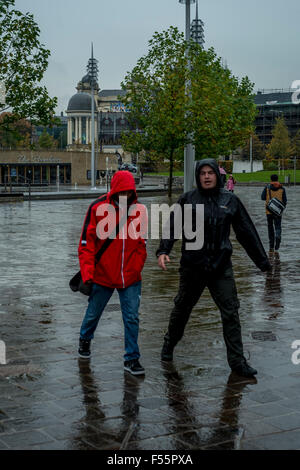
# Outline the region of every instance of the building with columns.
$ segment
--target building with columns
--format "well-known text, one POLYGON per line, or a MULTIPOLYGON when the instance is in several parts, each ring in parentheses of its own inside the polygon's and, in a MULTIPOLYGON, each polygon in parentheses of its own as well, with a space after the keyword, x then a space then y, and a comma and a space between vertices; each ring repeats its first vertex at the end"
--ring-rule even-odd
POLYGON ((79 82, 76 87, 77 93, 71 97, 66 111, 68 120, 68 150, 80 149, 82 151, 90 149, 92 130, 92 125, 95 125, 95 140, 96 146, 101 152, 108 153, 124 153, 120 141, 121 133, 128 128, 128 123, 126 117, 126 110, 124 106, 120 101, 118 97, 124 95, 124 90, 102 90, 101 92, 98 83, 94 87, 94 95, 92 98, 90 75, 85 75, 79 82), (93 124, 91 115, 92 99, 95 99, 95 121, 93 124))

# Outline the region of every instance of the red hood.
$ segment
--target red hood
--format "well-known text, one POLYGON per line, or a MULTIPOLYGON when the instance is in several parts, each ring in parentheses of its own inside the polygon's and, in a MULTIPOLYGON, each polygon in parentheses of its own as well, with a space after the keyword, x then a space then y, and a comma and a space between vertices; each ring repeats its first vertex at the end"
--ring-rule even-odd
POLYGON ((272 186, 277 189, 281 188, 282 186, 280 182, 276 181, 274 182, 272 182, 271 185, 272 186))
POLYGON ((136 202, 137 198, 135 182, 133 175, 128 171, 119 171, 114 174, 114 175, 111 181, 111 189, 108 195, 109 200, 112 196, 117 193, 123 191, 133 190, 135 195, 133 203, 134 202, 136 202))

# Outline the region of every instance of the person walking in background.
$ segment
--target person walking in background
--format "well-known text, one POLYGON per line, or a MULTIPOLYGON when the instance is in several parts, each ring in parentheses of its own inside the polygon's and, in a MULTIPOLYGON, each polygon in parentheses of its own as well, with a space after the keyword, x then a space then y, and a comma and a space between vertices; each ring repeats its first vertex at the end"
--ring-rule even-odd
POLYGON ((221 184, 222 186, 220 187, 224 188, 226 181, 226 172, 222 165, 222 163, 219 163, 219 169, 221 180, 221 184))
POLYGON ((227 190, 233 193, 234 192, 234 188, 236 183, 236 181, 233 176, 234 175, 230 174, 229 179, 227 181, 227 190))
POLYGON ((282 185, 278 180, 278 175, 274 173, 271 177, 271 183, 266 186, 265 187, 261 195, 261 199, 266 202, 266 210, 268 230, 269 244, 269 251, 271 252, 279 250, 281 239, 282 230, 281 227, 282 220, 282 216, 276 215, 270 212, 267 208, 269 201, 274 197, 278 199, 286 206, 287 204, 287 200, 285 188, 282 185))

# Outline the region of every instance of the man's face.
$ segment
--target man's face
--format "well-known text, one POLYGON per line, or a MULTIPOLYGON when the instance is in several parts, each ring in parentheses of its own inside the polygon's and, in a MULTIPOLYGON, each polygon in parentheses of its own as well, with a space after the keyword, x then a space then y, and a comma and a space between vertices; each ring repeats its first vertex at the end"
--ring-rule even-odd
POLYGON ((217 176, 213 169, 210 166, 206 165, 201 168, 200 173, 200 183, 203 189, 212 189, 216 187, 217 183, 217 176))
POLYGON ((118 197, 127 197, 127 199, 131 196, 133 192, 132 190, 127 190, 129 191, 121 191, 118 193, 118 197))
POLYGON ((117 193, 117 198, 118 202, 121 206, 126 205, 127 202, 132 195, 133 193, 132 189, 127 191, 121 191, 117 193))

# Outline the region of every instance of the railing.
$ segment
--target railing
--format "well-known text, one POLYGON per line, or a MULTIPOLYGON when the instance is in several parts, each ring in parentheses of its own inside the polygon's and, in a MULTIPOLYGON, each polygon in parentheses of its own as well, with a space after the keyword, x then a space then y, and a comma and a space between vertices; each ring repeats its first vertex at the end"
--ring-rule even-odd
POLYGON ((12 177, 9 178, 8 175, 5 175, 4 178, 4 192, 7 193, 7 187, 9 187, 10 191, 8 192, 13 193, 13 188, 15 187, 19 187, 19 188, 23 186, 28 187, 29 197, 30 200, 31 198, 31 189, 32 183, 30 178, 24 177, 20 175, 18 175, 18 179, 22 179, 24 180, 24 184, 16 183, 12 181, 12 177))

